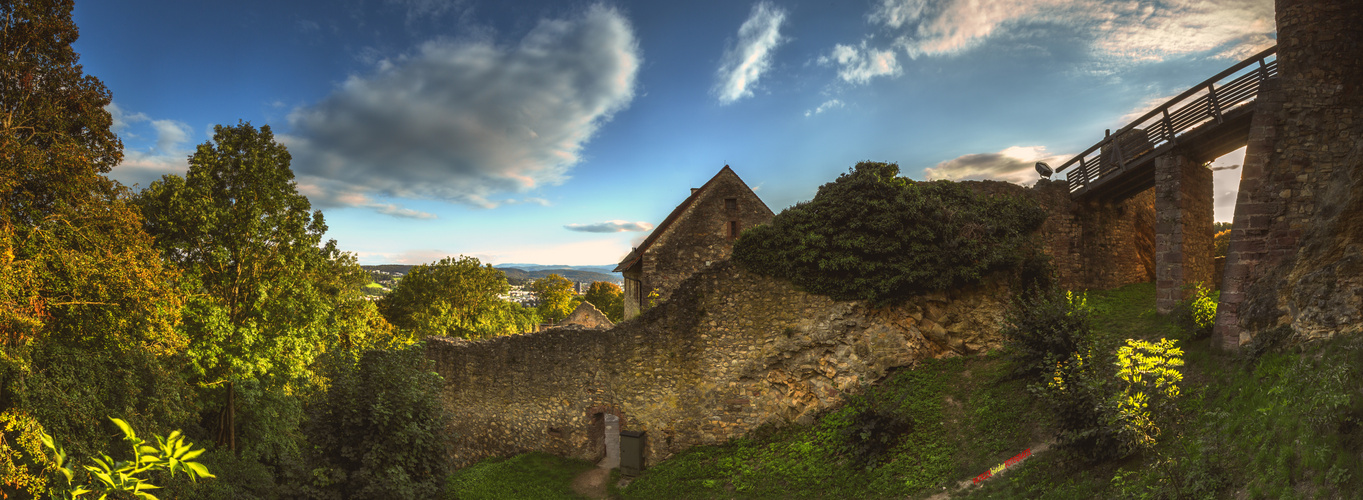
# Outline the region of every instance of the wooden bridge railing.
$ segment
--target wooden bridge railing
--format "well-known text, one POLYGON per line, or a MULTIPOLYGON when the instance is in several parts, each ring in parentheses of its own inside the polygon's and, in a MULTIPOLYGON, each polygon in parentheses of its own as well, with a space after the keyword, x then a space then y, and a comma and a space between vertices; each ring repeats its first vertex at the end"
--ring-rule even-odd
POLYGON ((1206 80, 1144 115, 1061 165, 1056 171, 1060 172, 1077 165, 1078 169, 1069 173, 1067 177, 1072 196, 1081 194, 1126 171, 1132 163, 1148 159, 1142 157, 1177 144, 1179 134, 1212 121, 1221 122, 1223 115, 1234 108, 1251 103, 1256 98, 1261 82, 1277 75, 1276 46, 1265 50, 1206 80), (1252 66, 1256 66, 1247 72, 1238 74, 1252 66), (1234 79, 1221 83, 1234 75, 1234 79))

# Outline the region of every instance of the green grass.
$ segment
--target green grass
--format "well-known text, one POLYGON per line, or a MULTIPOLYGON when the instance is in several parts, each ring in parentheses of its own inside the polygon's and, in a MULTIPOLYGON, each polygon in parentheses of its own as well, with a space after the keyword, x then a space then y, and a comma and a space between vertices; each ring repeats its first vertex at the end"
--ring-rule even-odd
MULTIPOLYGON (((1207 339, 1193 339, 1168 318, 1154 313, 1154 285, 1142 284, 1087 295, 1093 313, 1096 363, 1113 363, 1115 349, 1127 339, 1177 338, 1185 353, 1184 379, 1176 413, 1163 423, 1158 446, 1124 459, 1092 463, 1060 447, 1041 453, 978 486, 957 492, 955 487, 1029 447, 1050 439, 1055 429, 1046 409, 1026 389, 1028 381, 1013 377, 1014 363, 1005 351, 995 350, 984 356, 925 361, 916 368, 899 370, 819 417, 813 425, 769 426, 722 445, 695 447, 649 469, 624 489, 611 488, 612 497, 633 499, 778 498, 924 498, 948 489, 954 498, 1122 499, 1197 498, 1354 498, 1363 485, 1363 340, 1341 338, 1249 359, 1212 350, 1207 339), (884 459, 866 466, 852 459, 858 415, 870 407, 896 413, 911 423, 910 431, 897 436, 884 459)), ((457 473, 450 485, 462 485, 455 498, 572 498, 568 483, 590 464, 530 453, 509 459, 483 462, 457 473)))
POLYGON ((462 500, 503 500, 576 499, 582 498, 571 490, 571 480, 579 474, 595 467, 590 461, 564 458, 538 452, 531 452, 509 457, 484 460, 455 472, 447 481, 447 498, 462 500))

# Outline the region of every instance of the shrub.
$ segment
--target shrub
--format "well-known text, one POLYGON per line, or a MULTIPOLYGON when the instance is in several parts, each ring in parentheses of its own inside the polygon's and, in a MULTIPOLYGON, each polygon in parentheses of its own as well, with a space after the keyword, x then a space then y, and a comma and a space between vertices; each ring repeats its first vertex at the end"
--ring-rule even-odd
POLYGON ((1035 289, 1030 293, 1020 294, 1015 298, 1005 317, 1005 324, 1001 333, 1017 360, 1022 374, 1032 376, 1053 371, 1057 364, 1067 362, 1078 353, 1090 351, 1092 343, 1092 328, 1089 309, 1084 295, 1053 288, 1035 289))
POLYGON ((896 408, 887 408, 880 399, 866 398, 857 401, 850 415, 849 424, 839 429, 841 440, 845 443, 853 461, 858 466, 868 468, 878 464, 894 448, 901 442, 902 437, 913 431, 914 423, 908 414, 896 408))
POLYGON ((1163 339, 1157 343, 1128 339, 1125 346, 1119 348, 1117 353, 1118 379, 1125 384, 1124 390, 1114 396, 1117 425, 1122 445, 1121 454, 1153 447, 1160 432, 1157 421, 1172 412, 1173 400, 1179 396, 1178 382, 1182 381, 1182 374, 1177 368, 1183 365, 1183 351, 1175 346, 1175 341, 1163 339))
POLYGON ((307 433, 317 455, 317 467, 313 472, 313 486, 326 496, 349 498, 433 498, 439 493, 443 479, 450 467, 443 436, 448 417, 439 397, 444 380, 431 370, 431 361, 424 356, 424 346, 419 343, 401 350, 364 352, 357 366, 339 365, 332 375, 332 384, 323 402, 314 409, 307 433))
POLYGON ((1171 314, 1173 321, 1186 331, 1192 334, 1191 339, 1196 340, 1210 336, 1215 324, 1218 296, 1198 282, 1198 284, 1189 286, 1192 290, 1192 296, 1176 304, 1171 314))
POLYGON ((788 279, 808 291, 841 300, 866 300, 879 305, 896 302, 912 295, 980 283, 985 276, 996 271, 1017 269, 1029 253, 1026 237, 1043 223, 1047 214, 1036 203, 1013 197, 982 197, 960 184, 946 181, 916 182, 898 176, 898 165, 863 161, 833 182, 822 185, 814 199, 786 209, 769 223, 748 230, 735 242, 733 260, 753 272, 788 279))

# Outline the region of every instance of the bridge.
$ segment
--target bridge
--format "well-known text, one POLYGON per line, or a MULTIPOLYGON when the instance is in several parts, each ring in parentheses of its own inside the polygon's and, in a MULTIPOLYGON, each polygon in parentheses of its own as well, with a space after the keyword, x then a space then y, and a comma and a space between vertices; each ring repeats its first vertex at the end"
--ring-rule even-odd
POLYGON ((1058 167, 1056 173, 1076 166, 1067 176, 1072 199, 1122 200, 1155 186, 1155 159, 1178 149, 1178 153, 1197 163, 1209 161, 1246 145, 1257 95, 1264 81, 1277 76, 1277 46, 1265 50, 1223 71, 1164 103, 1114 133, 1106 133, 1103 139, 1058 167))
POLYGON ((1266 84, 1278 75, 1277 50, 1275 45, 1215 75, 1175 97, 1113 133, 1107 131, 1103 139, 1058 167, 1057 173, 1070 169, 1066 179, 1071 198, 1104 204, 1122 202, 1154 187, 1154 258, 1158 312, 1168 313, 1186 296, 1188 284, 1215 285, 1218 264, 1213 256, 1213 191, 1211 171, 1204 164, 1250 143, 1252 129, 1272 120, 1267 116, 1256 121, 1255 113, 1259 108, 1261 90, 1271 92, 1266 84))

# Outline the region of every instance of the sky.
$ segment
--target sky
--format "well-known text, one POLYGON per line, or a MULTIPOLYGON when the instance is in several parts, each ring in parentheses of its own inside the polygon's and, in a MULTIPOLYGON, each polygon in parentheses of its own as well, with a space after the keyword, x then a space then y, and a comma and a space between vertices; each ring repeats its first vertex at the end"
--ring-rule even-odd
MULTIPOLYGON (((1276 42, 1272 0, 947 0, 606 2, 499 0, 94 1, 76 0, 81 65, 110 89, 115 130, 125 143, 125 159, 109 176, 139 189, 166 174, 184 175, 195 147, 211 140, 217 124, 268 126, 290 152, 298 189, 326 216, 327 235, 365 264, 428 263, 446 256, 469 255, 488 263, 615 264, 689 194, 728 164, 775 212, 813 197, 818 188, 862 160, 896 162, 904 176, 920 180, 999 179, 1027 185, 1035 181, 1034 161, 1059 165, 1135 115, 1276 42)), ((1230 221, 1243 149, 1215 161, 1215 220, 1230 221)))

